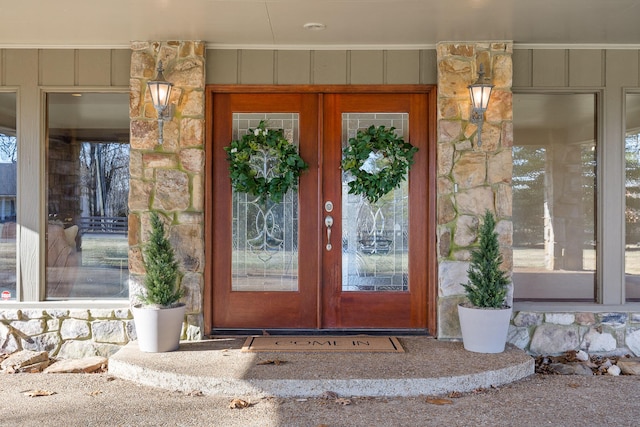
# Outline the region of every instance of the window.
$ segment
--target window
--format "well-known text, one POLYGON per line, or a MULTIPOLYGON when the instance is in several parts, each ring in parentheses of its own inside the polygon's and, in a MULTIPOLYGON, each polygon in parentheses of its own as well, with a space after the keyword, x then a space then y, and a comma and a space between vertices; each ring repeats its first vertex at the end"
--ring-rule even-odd
POLYGON ((541 94, 514 94, 513 199, 513 215, 514 299, 519 300, 555 300, 596 301, 596 213, 597 193, 596 189, 597 157, 596 118, 596 94, 552 93, 541 94))
POLYGON ((128 298, 128 275, 127 206, 129 186, 129 96, 125 93, 48 93, 47 98, 47 178, 46 291, 46 299, 113 298, 128 298))
POLYGON ((626 98, 626 112, 625 153, 626 166, 625 187, 625 272, 626 301, 640 301, 640 93, 627 93, 626 98))
POLYGON ((2 300, 16 300, 16 213, 17 191, 17 149, 16 126, 16 93, 0 93, 0 293, 2 300))

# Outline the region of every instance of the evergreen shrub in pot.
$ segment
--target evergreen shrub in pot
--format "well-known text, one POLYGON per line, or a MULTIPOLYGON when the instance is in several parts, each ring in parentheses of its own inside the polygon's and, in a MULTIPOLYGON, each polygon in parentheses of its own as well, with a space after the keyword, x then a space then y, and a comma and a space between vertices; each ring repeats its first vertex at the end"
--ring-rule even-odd
POLYGON ((463 284, 469 302, 460 304, 458 310, 463 341, 466 350, 482 353, 499 353, 504 351, 512 310, 506 303, 507 292, 510 281, 506 273, 500 267, 503 260, 499 250, 498 234, 495 230, 496 222, 495 218, 491 212, 487 210, 483 218, 483 222, 479 232, 479 245, 472 250, 470 266, 468 270, 468 283, 463 284))
POLYGON ((186 307, 180 300, 184 293, 180 285, 181 277, 173 249, 165 233, 164 225, 156 212, 151 212, 151 233, 148 241, 143 247, 143 261, 146 272, 144 283, 144 293, 139 296, 143 303, 132 306, 138 341, 139 349, 144 352, 159 352, 172 351, 178 349, 186 307))

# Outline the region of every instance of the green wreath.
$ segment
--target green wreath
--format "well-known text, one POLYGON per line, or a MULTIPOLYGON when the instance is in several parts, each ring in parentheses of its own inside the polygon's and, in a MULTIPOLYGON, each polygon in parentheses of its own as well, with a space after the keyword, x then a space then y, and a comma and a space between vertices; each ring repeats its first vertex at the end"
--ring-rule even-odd
POLYGON ((269 199, 276 203, 281 202, 285 194, 291 189, 297 189, 299 176, 308 166, 298 153, 297 147, 289 142, 284 138, 282 129, 277 130, 267 129, 265 121, 261 121, 256 129, 249 129, 249 133, 245 135, 239 140, 232 141, 230 146, 224 148, 228 154, 229 168, 232 187, 237 192, 243 192, 259 197, 261 201, 265 202, 269 199))
POLYGON ((413 156, 419 149, 404 141, 402 137, 395 134, 395 127, 387 128, 383 126, 376 127, 372 125, 365 131, 358 131, 355 138, 350 138, 348 142, 349 146, 344 153, 341 165, 343 170, 351 174, 355 178, 348 183, 350 194, 361 194, 371 203, 375 203, 383 196, 399 186, 406 176, 410 167, 414 163, 413 156))

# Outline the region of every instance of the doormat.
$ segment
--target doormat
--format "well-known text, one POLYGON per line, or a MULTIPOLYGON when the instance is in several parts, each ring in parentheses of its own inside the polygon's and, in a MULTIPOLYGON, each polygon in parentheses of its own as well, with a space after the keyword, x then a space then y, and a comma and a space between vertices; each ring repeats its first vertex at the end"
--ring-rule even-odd
POLYGON ((241 351, 248 352, 357 352, 391 352, 404 353, 404 350, 396 337, 382 336, 257 336, 247 338, 241 351))

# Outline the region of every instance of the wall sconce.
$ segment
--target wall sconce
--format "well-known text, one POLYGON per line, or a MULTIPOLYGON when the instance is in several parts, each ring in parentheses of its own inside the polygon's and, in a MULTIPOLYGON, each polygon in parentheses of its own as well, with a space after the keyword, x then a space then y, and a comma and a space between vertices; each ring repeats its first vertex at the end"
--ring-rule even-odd
POLYGON ((484 114, 487 108, 494 85, 485 81, 483 64, 480 64, 478 74, 478 80, 474 83, 468 86, 472 103, 472 111, 470 121, 478 126, 477 136, 477 146, 481 147, 481 135, 484 118, 484 114))
POLYGON ((148 81, 147 83, 155 110, 156 109, 158 116, 158 141, 161 146, 163 143, 163 125, 164 121, 169 121, 173 116, 173 104, 169 105, 169 101, 173 85, 173 84, 165 80, 163 73, 162 61, 159 61, 155 80, 148 81))

